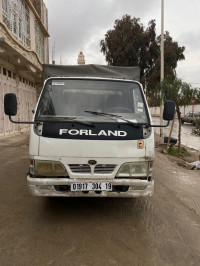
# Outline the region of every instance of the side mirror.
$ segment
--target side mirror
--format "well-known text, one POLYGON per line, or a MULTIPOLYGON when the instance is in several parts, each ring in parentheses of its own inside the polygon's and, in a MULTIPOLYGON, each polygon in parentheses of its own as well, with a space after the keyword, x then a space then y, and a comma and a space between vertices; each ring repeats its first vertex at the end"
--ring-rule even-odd
POLYGON ((7 93, 9 94, 5 94, 4 99, 4 111, 6 115, 11 116, 15 116, 17 113, 17 99, 15 94, 13 93, 7 93))
POLYGON ((11 116, 15 116, 17 113, 17 99, 15 94, 13 93, 7 93, 9 94, 5 94, 4 99, 4 110, 5 114, 9 116, 9 120, 13 123, 18 124, 34 124, 39 125, 40 123, 41 122, 33 121, 35 122, 31 122, 27 121, 29 122, 13 121, 11 117, 11 116))
POLYGON ((175 111, 175 102, 173 101, 167 100, 169 101, 166 101, 164 105, 163 116, 163 120, 165 120, 169 121, 173 120, 175 111))

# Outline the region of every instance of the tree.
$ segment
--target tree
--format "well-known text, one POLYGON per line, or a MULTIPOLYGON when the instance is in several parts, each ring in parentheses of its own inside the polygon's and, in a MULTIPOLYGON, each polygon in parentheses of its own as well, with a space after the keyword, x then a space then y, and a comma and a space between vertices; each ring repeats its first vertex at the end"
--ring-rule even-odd
POLYGON ((182 81, 181 79, 175 78, 173 77, 175 76, 167 76, 160 84, 160 91, 161 89, 166 100, 172 100, 175 102, 177 115, 179 124, 178 137, 178 150, 180 154, 181 144, 181 117, 180 106, 183 105, 187 105, 191 103, 195 97, 197 93, 197 91, 191 87, 191 85, 182 81))
POLYGON ((200 103, 200 88, 196 88, 196 93, 197 91, 196 96, 194 100, 193 103, 196 104, 200 103))
MULTIPOLYGON (((192 130, 192 134, 198 136, 200 136, 200 112, 197 116, 197 120, 195 124, 195 128, 192 130)), ((200 88, 196 88, 196 93, 197 91, 196 96, 194 102, 195 103, 200 103, 200 88)))
POLYGON ((139 18, 132 18, 128 15, 124 15, 121 20, 115 20, 115 25, 113 30, 109 30, 105 35, 105 40, 101 40, 100 44, 101 48, 101 52, 104 54, 109 65, 116 66, 139 66, 141 73, 141 78, 143 78, 145 73, 146 69, 153 65, 156 59, 159 55, 159 50, 158 46, 156 42, 156 38, 155 27, 156 27, 155 20, 150 21, 146 30, 145 29, 139 18))
MULTIPOLYGON (((156 86, 160 81, 160 44, 161 40, 160 36, 156 37, 156 25, 155 20, 149 21, 147 29, 141 22, 139 18, 132 18, 128 15, 124 15, 121 20, 115 20, 114 29, 108 31, 105 35, 105 39, 100 42, 101 51, 104 55, 109 65, 116 66, 139 66, 140 68, 141 81, 144 87, 146 88, 147 96, 152 104, 156 101, 158 101, 157 93, 155 90, 156 86)), ((165 75, 171 75, 175 77, 176 73, 177 62, 185 58, 183 53, 185 49, 184 47, 179 47, 177 42, 173 41, 168 32, 165 32, 165 75)))
POLYGON ((200 115, 199 113, 196 117, 197 119, 195 124, 195 128, 193 129, 192 130, 192 134, 196 136, 200 136, 200 115))
MULTIPOLYGON (((171 76, 175 78, 176 76, 176 72, 177 62, 185 59, 184 53, 185 47, 179 47, 177 42, 173 41, 173 40, 170 36, 168 30, 164 35, 164 70, 165 76, 171 76)), ((159 84, 160 80, 160 55, 159 55, 156 60, 154 65, 151 68, 147 69, 145 76, 146 76, 147 96, 151 96, 149 101, 150 106, 151 105, 155 105, 159 104, 159 97, 155 89, 156 85, 159 84)), ((158 36, 156 40, 160 51, 161 41, 161 36, 158 36)))

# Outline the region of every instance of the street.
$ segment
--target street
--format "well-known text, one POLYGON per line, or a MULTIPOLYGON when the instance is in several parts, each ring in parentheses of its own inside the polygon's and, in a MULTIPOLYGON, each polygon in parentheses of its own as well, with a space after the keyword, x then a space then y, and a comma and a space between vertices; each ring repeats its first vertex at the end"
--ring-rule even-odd
POLYGON ((155 192, 152 198, 121 199, 103 198, 46 198, 34 197, 29 194, 26 184, 26 174, 28 170, 28 134, 23 134, 10 138, 0 140, 1 181, 0 192, 1 196, 0 207, 0 265, 4 266, 43 265, 129 265, 156 265, 172 265, 181 266, 200 265, 200 171, 191 171, 180 167, 167 159, 164 155, 157 152, 154 167, 155 192))

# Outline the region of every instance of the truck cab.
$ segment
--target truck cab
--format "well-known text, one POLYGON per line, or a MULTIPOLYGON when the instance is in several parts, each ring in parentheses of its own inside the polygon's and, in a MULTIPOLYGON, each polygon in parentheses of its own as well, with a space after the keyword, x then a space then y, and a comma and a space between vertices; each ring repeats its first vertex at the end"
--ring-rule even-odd
POLYGON ((86 197, 127 197, 152 196, 154 189, 154 183, 152 175, 154 156, 154 133, 150 114, 141 84, 132 78, 138 70, 134 68, 125 69, 108 67, 101 68, 90 66, 90 71, 87 70, 88 66, 64 69, 67 75, 63 75, 63 67, 47 66, 47 77, 35 110, 30 132, 29 154, 30 158, 29 172, 27 176, 27 183, 31 193, 36 196, 86 197))

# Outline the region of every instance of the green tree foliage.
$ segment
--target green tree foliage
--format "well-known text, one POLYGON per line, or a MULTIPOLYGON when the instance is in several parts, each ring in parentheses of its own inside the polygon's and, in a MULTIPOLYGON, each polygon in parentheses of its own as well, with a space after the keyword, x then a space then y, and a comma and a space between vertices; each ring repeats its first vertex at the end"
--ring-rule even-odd
MULTIPOLYGON (((155 20, 150 20, 146 29, 142 23, 141 23, 139 18, 132 18, 128 15, 124 15, 121 20, 115 20, 114 29, 109 30, 105 35, 105 39, 100 42, 101 51, 104 55, 109 65, 116 66, 140 66, 141 81, 144 87, 146 88, 147 96, 152 104, 158 100, 157 93, 155 90, 157 84, 160 80, 160 36, 156 37, 156 25, 155 20)), ((184 47, 179 47, 177 42, 173 41, 168 32, 165 32, 165 74, 174 76, 175 78, 176 72, 177 62, 185 58, 183 53, 185 49, 184 47)))
POLYGON ((193 103, 197 104, 200 103, 200 88, 196 88, 197 93, 195 98, 193 102, 193 103))
MULTIPOLYGON (((166 31, 165 35, 164 36, 164 70, 165 76, 171 76, 175 78, 176 76, 176 69, 178 61, 186 59, 183 53, 185 49, 185 47, 179 47, 177 42, 173 41, 174 40, 170 37, 169 32, 166 31)), ((159 103, 159 98, 157 92, 155 88, 158 83, 159 85, 160 79, 160 52, 159 55, 156 60, 154 65, 146 71, 146 80, 147 92, 147 96, 149 99, 149 104, 152 105, 158 105, 159 103)), ((156 40, 158 46, 160 51, 161 41, 161 36, 158 36, 156 40)))
POLYGON ((192 134, 196 136, 200 136, 200 114, 196 116, 197 119, 195 124, 195 128, 193 129, 192 130, 192 134))
POLYGON ((179 123, 178 140, 178 149, 180 153, 181 147, 181 117, 180 106, 191 104, 195 97, 196 97, 197 91, 198 90, 193 89, 190 84, 184 82, 180 79, 176 78, 173 77, 175 76, 167 76, 160 85, 160 89, 162 92, 166 100, 173 100, 175 103, 176 107, 176 111, 179 123))
MULTIPOLYGON (((196 127, 192 130, 192 134, 198 136, 200 136, 200 114, 198 115, 197 116, 197 120, 195 126, 196 127)), ((200 103, 200 88, 196 88, 196 93, 197 91, 196 96, 194 100, 194 103, 200 103)))
POLYGON ((100 44, 101 48, 101 52, 104 54, 109 65, 116 66, 139 66, 141 70, 141 77, 144 77, 145 71, 149 66, 153 64, 158 56, 159 53, 156 41, 156 37, 155 28, 156 27, 155 20, 151 20, 148 25, 147 29, 145 29, 139 18, 132 18, 128 15, 124 15, 121 20, 115 20, 115 25, 113 30, 109 30, 105 35, 105 40, 101 40, 100 44))
POLYGON ((101 40, 100 44, 101 50, 104 54, 109 65, 118 66, 140 66, 141 72, 141 76, 143 77, 146 69, 153 64, 155 60, 158 56, 158 48, 156 42, 156 38, 155 27, 156 25, 154 20, 150 21, 147 29, 145 29, 139 18, 132 18, 128 15, 124 15, 121 20, 116 20, 115 25, 113 30, 109 30, 105 35, 105 40, 101 40))

